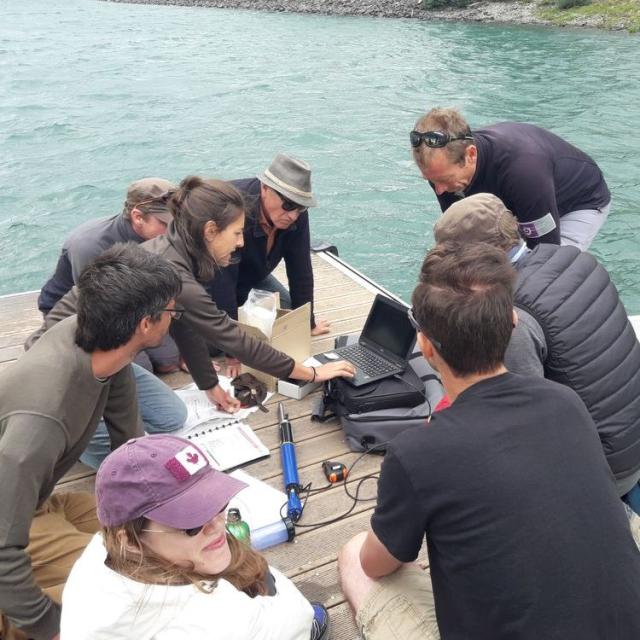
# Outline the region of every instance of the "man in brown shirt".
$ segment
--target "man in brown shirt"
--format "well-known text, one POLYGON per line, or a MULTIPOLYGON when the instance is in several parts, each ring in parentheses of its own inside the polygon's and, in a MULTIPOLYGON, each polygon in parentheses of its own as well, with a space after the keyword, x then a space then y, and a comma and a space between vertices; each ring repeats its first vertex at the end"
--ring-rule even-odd
POLYGON ((0 583, 0 610, 4 613, 2 635, 7 638, 22 637, 13 627, 18 627, 34 640, 49 640, 59 635, 60 594, 71 566, 98 527, 92 495, 75 493, 51 495, 57 481, 73 466, 88 443, 101 416, 106 420, 113 448, 143 433, 138 412, 134 379, 129 365, 139 350, 158 345, 167 333, 171 319, 179 314, 174 302, 182 287, 176 272, 165 260, 134 245, 115 245, 84 270, 78 282, 77 315, 72 315, 51 328, 16 363, 0 374, 0 583))

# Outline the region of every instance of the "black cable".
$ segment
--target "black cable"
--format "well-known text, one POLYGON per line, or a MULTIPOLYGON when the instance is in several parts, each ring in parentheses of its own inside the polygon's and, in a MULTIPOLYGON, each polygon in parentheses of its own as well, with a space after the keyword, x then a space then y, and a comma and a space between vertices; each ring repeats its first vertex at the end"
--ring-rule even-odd
MULTIPOLYGON (((329 489, 335 485, 333 483, 329 483, 323 487, 315 489, 308 489, 308 493, 313 494, 320 493, 329 489)), ((306 487, 303 487, 303 491, 304 490, 308 487, 312 486, 310 482, 306 487)))
MULTIPOLYGON (((362 478, 358 482, 356 488, 356 494, 351 505, 348 510, 336 517, 331 519, 319 522, 307 524, 294 523, 294 527, 306 528, 313 530, 342 520, 350 515, 360 501, 364 501, 358 497, 359 492, 362 485, 365 481, 374 478, 370 475, 362 478)), ((374 497, 367 500, 375 499, 374 497)), ((282 516, 282 509, 281 511, 281 518, 282 516)))
POLYGON ((427 394, 426 388, 420 388, 415 386, 409 381, 404 379, 401 374, 394 374, 392 377, 402 382, 410 387, 414 390, 421 394, 428 405, 428 414, 425 420, 430 421, 432 414, 432 406, 427 394))
MULTIPOLYGON (((359 494, 362 486, 366 481, 379 478, 379 473, 368 474, 357 481, 355 495, 351 494, 347 486, 347 482, 354 468, 366 455, 370 455, 376 450, 383 450, 390 443, 384 442, 370 447, 354 460, 354 461, 348 469, 342 484, 345 494, 354 501, 347 511, 331 519, 314 523, 302 524, 296 522, 293 526, 313 530, 337 522, 349 516, 353 511, 359 502, 376 500, 377 495, 369 498, 360 498, 359 494)), ((302 508, 303 514, 310 493, 320 493, 326 491, 335 485, 331 484, 315 490, 311 489, 312 483, 310 483, 301 488, 306 492, 302 508)), ((288 504, 288 500, 280 507, 280 517, 284 520, 283 510, 288 504)))

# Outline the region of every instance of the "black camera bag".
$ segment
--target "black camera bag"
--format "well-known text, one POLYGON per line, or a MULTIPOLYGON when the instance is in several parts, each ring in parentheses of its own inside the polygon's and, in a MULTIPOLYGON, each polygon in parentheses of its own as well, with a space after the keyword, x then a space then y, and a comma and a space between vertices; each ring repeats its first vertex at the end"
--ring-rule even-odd
POLYGON ((331 413, 340 417, 344 415, 365 413, 392 408, 414 407, 424 402, 424 386, 419 377, 411 367, 407 367, 403 373, 396 376, 383 379, 359 387, 355 387, 341 377, 326 382, 324 389, 324 400, 326 409, 331 413))
MULTIPOLYGON (((401 375, 358 387, 354 387, 340 378, 325 382, 322 396, 312 412, 312 419, 323 422, 334 417, 338 417, 345 432, 347 443, 352 451, 372 450, 383 453, 389 440, 402 431, 411 427, 425 425, 432 411, 443 395, 442 386, 438 377, 416 347, 409 357, 407 369, 401 375)), ((336 338, 336 347, 357 341, 357 336, 336 338)))

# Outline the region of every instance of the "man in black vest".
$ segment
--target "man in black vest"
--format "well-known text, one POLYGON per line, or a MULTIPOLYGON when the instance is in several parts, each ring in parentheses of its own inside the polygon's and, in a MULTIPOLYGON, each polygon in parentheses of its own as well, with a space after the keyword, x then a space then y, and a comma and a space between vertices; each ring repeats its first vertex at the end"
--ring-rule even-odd
POLYGON ((452 406, 435 414, 430 423, 401 432, 389 445, 380 473, 377 503, 369 531, 354 538, 341 552, 338 559, 343 591, 356 612, 356 621, 365 640, 458 640, 551 640, 631 639, 640 637, 640 556, 604 456, 594 423, 577 394, 569 388, 543 378, 520 376, 507 371, 502 361, 515 320, 512 295, 516 274, 502 250, 478 243, 470 245, 438 245, 426 255, 409 317, 417 330, 417 342, 426 360, 438 371, 452 406), (430 573, 414 565, 426 537, 430 573))
POLYGON ((617 291, 606 270, 593 256, 574 247, 543 244, 529 251, 519 233, 517 220, 498 197, 490 194, 476 194, 452 205, 435 224, 434 231, 436 242, 454 241, 463 243, 486 242, 506 252, 518 272, 515 299, 519 322, 505 355, 505 364, 511 372, 546 377, 571 387, 581 397, 595 423, 620 496, 636 489, 640 476, 640 345, 617 291))
POLYGON ((539 243, 568 244, 587 250, 608 215, 611 196, 601 171, 592 158, 555 134, 534 125, 514 122, 503 122, 472 131, 458 110, 436 108, 419 119, 410 135, 414 158, 423 176, 435 191, 442 211, 461 198, 478 193, 491 193, 502 199, 518 219, 521 232, 531 247, 539 243))

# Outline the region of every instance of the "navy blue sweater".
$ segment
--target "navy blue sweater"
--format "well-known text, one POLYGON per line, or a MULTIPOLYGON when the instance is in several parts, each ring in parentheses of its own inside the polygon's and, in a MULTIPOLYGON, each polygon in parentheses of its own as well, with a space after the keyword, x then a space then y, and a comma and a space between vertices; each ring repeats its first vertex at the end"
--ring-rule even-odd
POLYGON ((219 308, 223 309, 232 317, 237 319, 237 307, 245 302, 249 292, 275 269, 284 258, 293 308, 297 308, 308 302, 312 304, 311 322, 314 327, 313 304, 314 284, 310 251, 310 234, 308 213, 301 214, 297 221, 286 230, 278 230, 271 252, 267 255, 267 238, 259 223, 260 207, 260 181, 256 178, 230 181, 245 197, 247 217, 244 232, 244 248, 239 252, 240 262, 224 269, 207 285, 207 289, 219 308))
MULTIPOLYGON (((478 157, 476 171, 471 183, 464 192, 463 197, 483 192, 498 196, 518 219, 521 232, 531 247, 539 243, 560 244, 560 218, 571 211, 602 208, 610 201, 611 196, 601 171, 592 158, 555 134, 536 126, 522 123, 503 122, 473 132, 474 143, 477 147, 478 157)), ((438 197, 442 211, 461 198, 459 194, 446 192, 438 197)))

